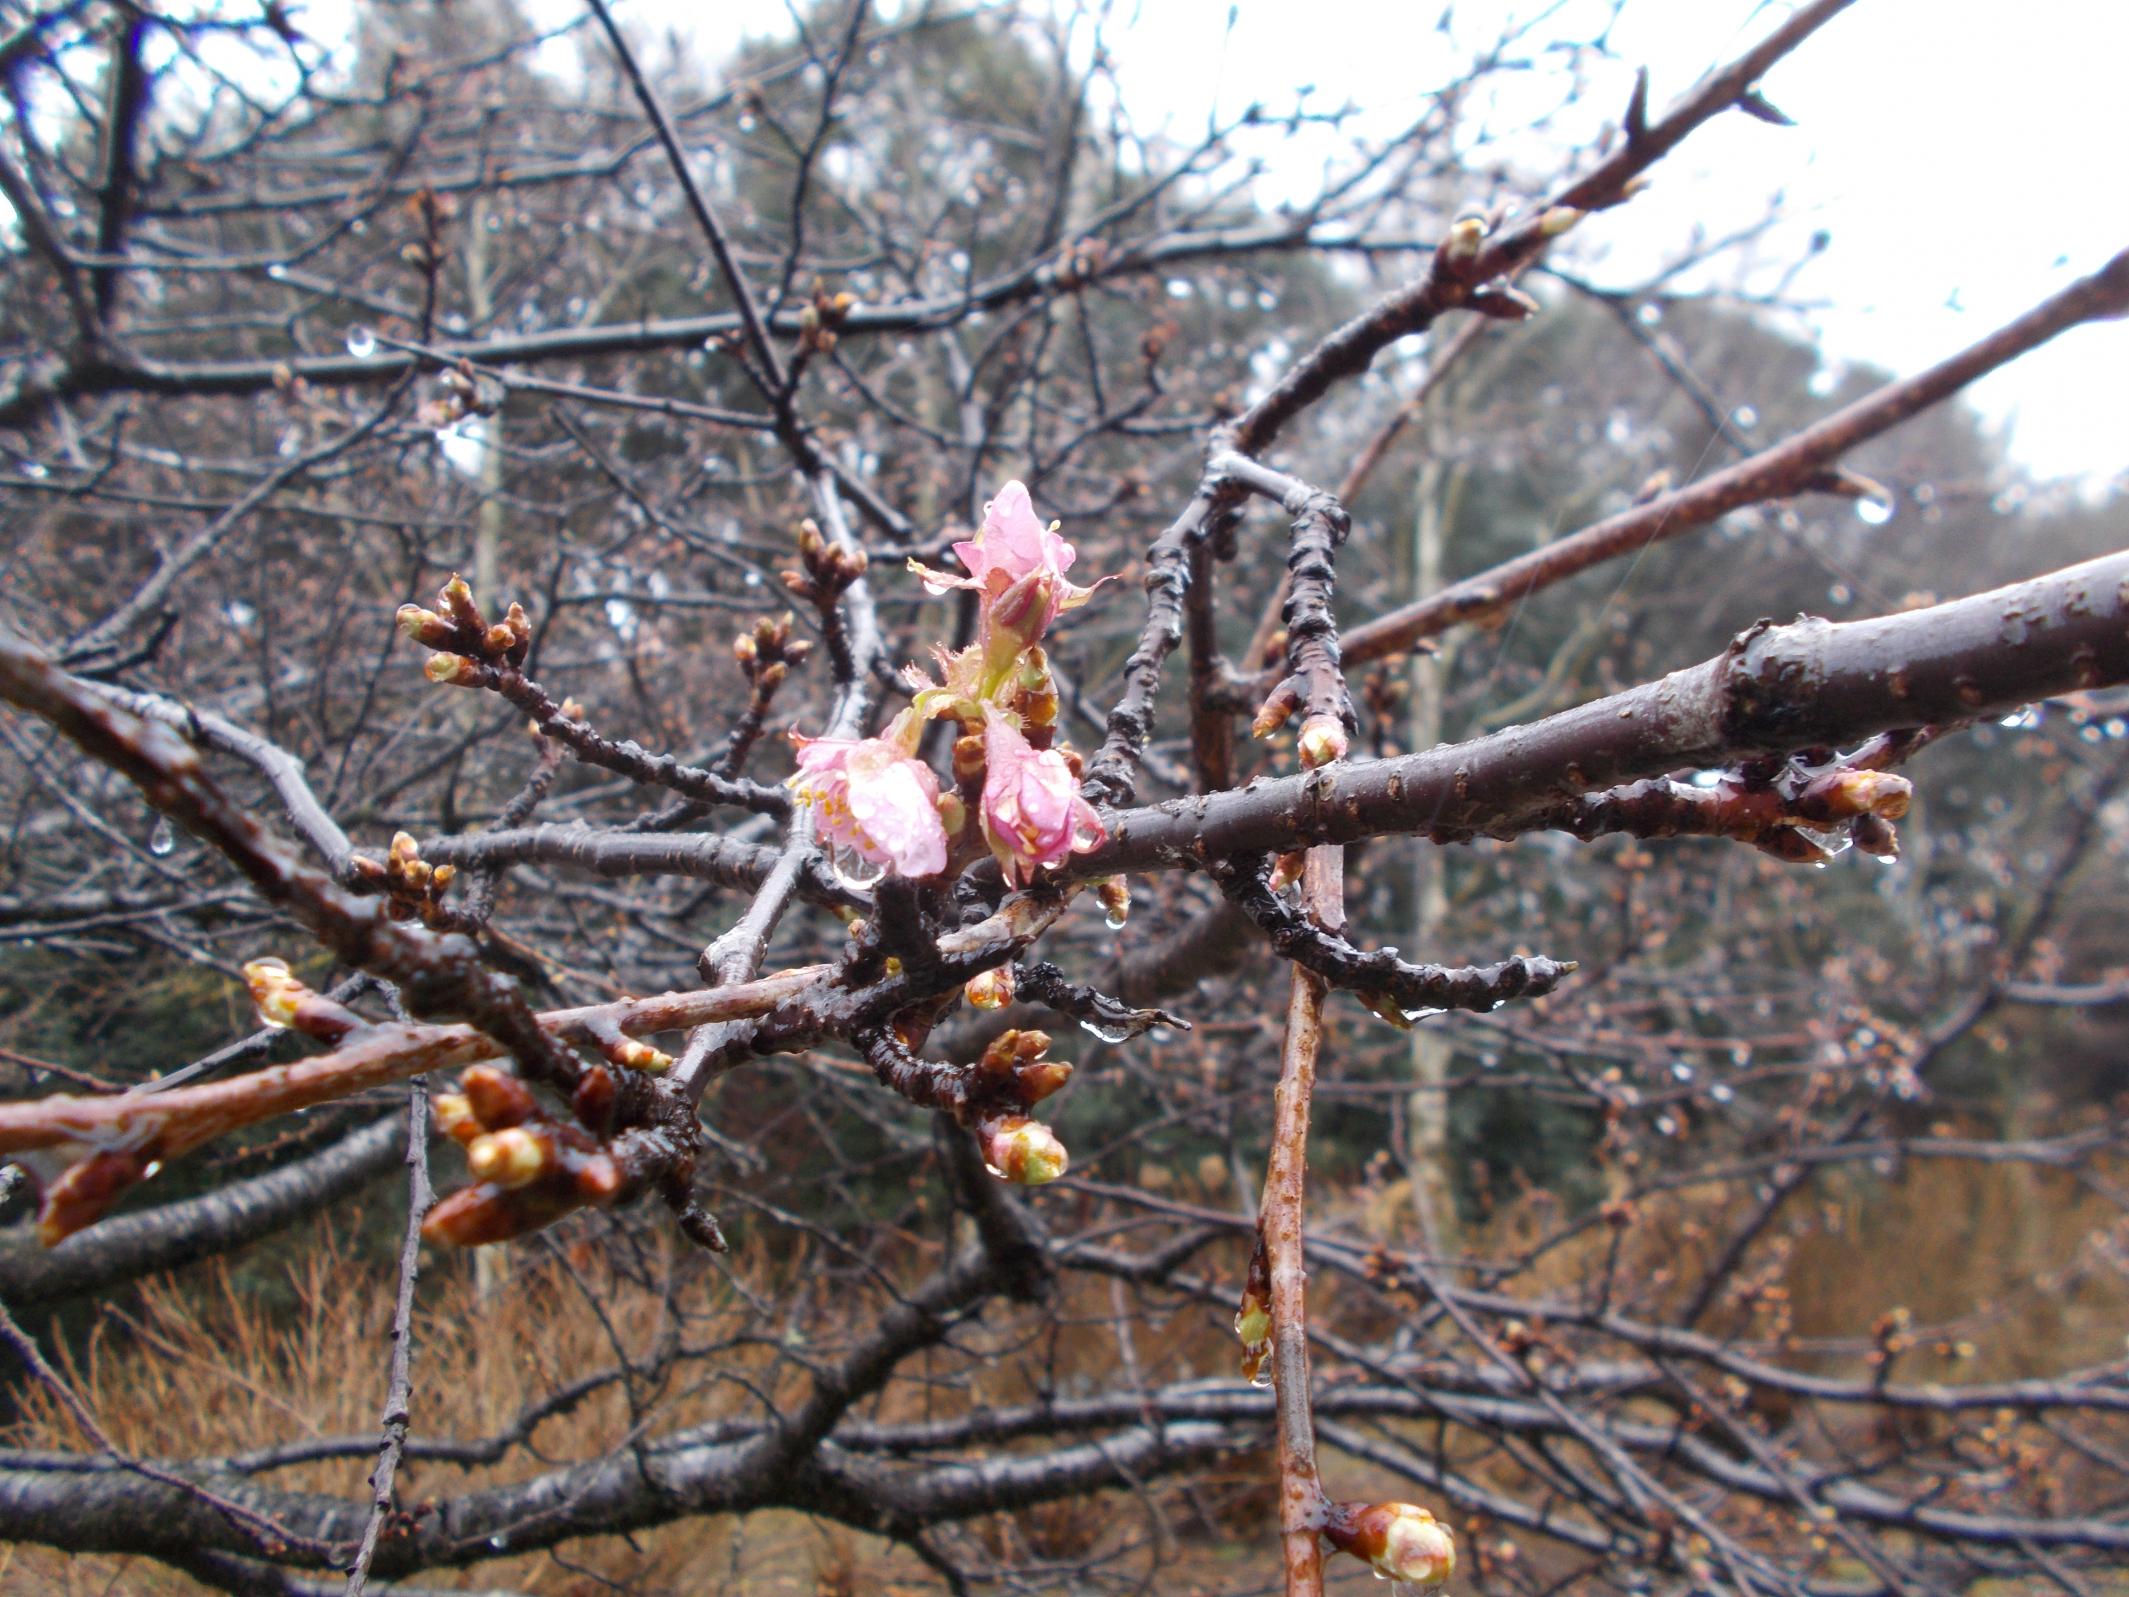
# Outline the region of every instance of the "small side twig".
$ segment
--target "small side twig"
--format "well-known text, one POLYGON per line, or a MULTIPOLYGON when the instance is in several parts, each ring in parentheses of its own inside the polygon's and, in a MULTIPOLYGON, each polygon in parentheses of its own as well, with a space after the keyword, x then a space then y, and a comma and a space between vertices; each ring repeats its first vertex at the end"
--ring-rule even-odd
POLYGON ((411 1085, 406 1162, 408 1168, 409 1214, 401 1252, 392 1333, 393 1345, 378 1460, 370 1478, 373 1505, 344 1590, 344 1597, 361 1597, 392 1504, 394 1478, 408 1435, 411 1401, 412 1318, 422 1239, 422 1222, 434 1200, 427 1159, 428 1103, 425 1078, 416 1078, 411 1085))

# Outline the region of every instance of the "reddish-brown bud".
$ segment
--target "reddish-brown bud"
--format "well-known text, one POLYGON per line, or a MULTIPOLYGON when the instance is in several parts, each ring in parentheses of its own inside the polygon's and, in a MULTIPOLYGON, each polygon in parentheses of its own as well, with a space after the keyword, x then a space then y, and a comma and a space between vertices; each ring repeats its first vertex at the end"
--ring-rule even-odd
POLYGON ((469 585, 456 573, 440 589, 439 601, 450 618, 469 634, 478 635, 485 633, 488 624, 473 596, 469 585))
POLYGON ((95 1153, 69 1167, 45 1192, 36 1228, 40 1243, 49 1248, 101 1218, 128 1189, 158 1172, 161 1162, 144 1152, 106 1151, 95 1153))
POLYGON ((458 642, 458 632, 446 618, 415 604, 401 605, 396 613, 396 623, 400 631, 412 641, 431 649, 449 649, 458 642))
POLYGON ((484 1132, 474 1112, 470 1098, 462 1093, 441 1093, 431 1099, 431 1108, 438 1132, 465 1147, 484 1132))
POLYGON ((435 653, 424 663, 424 674, 432 683, 476 688, 482 682, 482 669, 478 662, 460 655, 448 653, 435 653))
POLYGON ((1335 1547, 1367 1562, 1380 1577, 1428 1589, 1439 1587, 1453 1575, 1456 1562, 1454 1539, 1428 1510, 1408 1503, 1350 1504, 1331 1504, 1324 1527, 1324 1535, 1335 1547))
POLYGON ((460 1086, 480 1124, 488 1130, 497 1130, 522 1124, 537 1113, 537 1103, 529 1089, 515 1076, 497 1066, 484 1064, 470 1067, 461 1075, 460 1086))
POLYGON ((1073 1066, 1065 1061, 1042 1060, 1017 1066, 1014 1071, 1015 1080, 1019 1086, 1023 1102, 1032 1105, 1053 1095, 1067 1084, 1073 1072, 1073 1066))

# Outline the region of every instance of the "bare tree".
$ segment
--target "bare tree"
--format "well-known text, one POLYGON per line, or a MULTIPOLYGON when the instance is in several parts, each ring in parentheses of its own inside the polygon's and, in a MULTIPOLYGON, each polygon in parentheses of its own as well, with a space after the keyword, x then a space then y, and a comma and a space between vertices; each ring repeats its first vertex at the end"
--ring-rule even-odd
MULTIPOLYGON (((2067 1172, 2119 1216, 2120 1106, 2015 1129, 1919 1118, 1934 1086, 2026 1012, 2105 1016, 2125 1000, 2102 877, 2122 847, 2109 690, 2129 681, 2129 554, 2000 569, 1934 521, 1989 513, 1987 492, 1874 465, 1877 442, 2033 347, 2129 306, 2128 253, 1923 374, 1738 419, 1712 340, 1765 336, 1733 307, 1699 348, 1650 326, 1680 279, 1602 287, 1572 257, 1710 120, 1784 121, 1761 82, 1846 5, 1812 0, 1658 115, 1643 78, 1604 140, 1551 175, 1518 172, 1458 115, 1531 41, 1510 27, 1398 137, 1365 146, 1308 207, 1260 214, 1234 153, 1275 120, 1259 107, 1177 149, 1111 116, 1099 19, 819 5, 703 92, 598 1, 549 41, 506 10, 373 8, 348 66, 287 18, 74 3, 9 16, 0 421, 11 455, 0 679, 11 834, 0 926, 77 1031, 140 1000, 144 969, 241 975, 262 1025, 198 1058, 132 1025, 107 1071, 14 1051, 0 1146, 37 1190, 39 1245, 0 1254, 0 1334, 72 1445, 0 1450, 0 1538, 146 1558, 229 1592, 355 1591, 509 1558, 531 1584, 653 1526, 794 1507, 906 1545, 950 1584, 1138 1581, 1213 1511, 1193 1487, 1216 1460, 1266 1451, 1288 1593, 1322 1590, 1325 1546, 1418 1584, 1920 1593, 2009 1577, 2073 1590, 2128 1563, 2121 1362, 1968 1378, 1980 1300, 1923 1320, 1895 1301, 1830 1331, 1799 1329, 1785 1275, 1846 1172, 1940 1163, 2067 1172), (132 1448, 27 1318, 339 1213, 402 1160, 407 1185, 378 1431, 132 1448), (533 1249, 599 1320, 604 1361, 546 1379, 507 1424, 452 1435, 423 1420, 424 1245, 533 1249), (1904 500, 1968 597, 1888 593, 1865 619, 1756 620, 1790 570, 1747 536, 1868 564, 1829 514, 1904 500), (1931 857, 1867 887, 1781 869, 1898 854, 1919 770, 2010 733, 2041 775, 2024 811, 1921 832, 1931 857), (1557 450, 1546 329, 1629 339, 1640 384, 1684 479, 1601 432, 1557 450), (1549 1120, 1579 1166, 1511 1195, 1447 1166, 1456 1105, 1549 1120), (1584 478, 1571 529, 1533 542, 1466 498, 1544 472, 1584 478), (1690 576, 1637 638, 1579 575, 1674 557, 1690 576), (1113 1492, 1142 1514, 1045 1540, 1031 1514, 1113 1492), (1331 1142, 1380 1150, 1311 1209, 1306 1167, 1331 1142), (1388 668, 1460 635, 1419 704, 1388 668), (1220 1369, 1169 1328, 1234 1325, 1220 1369), (470 1170, 432 1196, 431 1125, 470 1170), (1516 1225, 1443 1226, 1460 1191, 1516 1225), (1094 1039, 1075 1066, 1050 1056, 1060 1019, 1094 1039), (1415 924, 1440 944, 1409 960, 1379 934, 1415 924), (575 45, 579 76, 535 69, 541 44, 575 45)), ((500 1349, 521 1307, 483 1298, 472 1333, 500 1349)), ((2065 1266, 2006 1260, 2021 1293, 2063 1288, 2065 1266)), ((1606 44, 1563 52, 1571 85, 1606 44)))

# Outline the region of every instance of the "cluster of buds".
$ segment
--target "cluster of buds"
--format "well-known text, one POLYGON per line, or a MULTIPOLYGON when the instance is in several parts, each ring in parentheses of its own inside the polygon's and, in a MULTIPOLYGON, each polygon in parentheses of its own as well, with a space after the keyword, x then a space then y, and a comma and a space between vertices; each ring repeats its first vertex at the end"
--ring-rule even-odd
POLYGON ((863 550, 828 539, 811 517, 801 521, 798 538, 800 569, 779 572, 783 584, 795 595, 824 610, 833 606, 844 591, 865 574, 869 560, 863 550))
POLYGON ((1899 842, 1895 822, 1905 816, 1912 802, 1912 784, 1905 778, 1889 772, 1843 766, 1776 781, 1787 811, 1782 822, 1753 838, 1754 846, 1781 860, 1823 866, 1840 851, 1842 830, 1860 851, 1888 861, 1899 857, 1899 842))
POLYGON ((437 380, 437 392, 422 401, 417 411, 417 419, 422 427, 435 431, 448 430, 472 416, 488 417, 501 410, 505 395, 500 385, 491 379, 479 377, 467 362, 461 361, 459 365, 441 373, 437 380))
MULTIPOLYGON (((1054 746, 1058 700, 1041 639, 1059 615, 1086 602, 1098 586, 1080 588, 1065 577, 1077 554, 1055 527, 1038 522, 1025 487, 1010 481, 989 506, 976 538, 953 545, 969 576, 959 578, 910 562, 931 592, 971 591, 980 597, 978 638, 968 649, 939 655, 943 683, 911 667, 914 704, 880 737, 859 740, 801 739, 793 790, 819 812, 821 830, 830 846, 907 877, 931 876, 988 848, 1011 885, 1021 885, 1104 841, 1103 823, 1080 791, 1081 768, 1073 751, 1054 746), (959 792, 942 793, 936 776, 915 756, 925 722, 943 717, 959 724, 953 767, 959 792), (966 826, 972 810, 980 826, 966 826)), ((800 541, 806 572, 784 574, 787 584, 810 597, 837 592, 863 569, 808 524, 800 541)))
POLYGON ((803 662, 814 647, 810 641, 792 636, 794 617, 786 611, 781 617, 758 619, 751 630, 735 636, 732 650, 734 659, 750 686, 757 701, 764 702, 783 682, 792 668, 803 662))
POLYGON ((1888 1370, 1892 1363, 1913 1344, 1911 1311, 1904 1307, 1895 1307, 1880 1315, 1872 1326, 1873 1348, 1867 1359, 1872 1368, 1881 1372, 1888 1370))
POLYGON ((463 1072, 457 1093, 437 1095, 433 1105, 439 1130, 462 1146, 476 1184, 449 1195, 432 1208, 421 1226, 424 1238, 434 1243, 471 1247, 501 1241, 544 1227, 575 1208, 612 1203, 625 1194, 626 1182, 614 1158, 585 1131, 545 1116, 525 1083, 495 1065, 476 1065, 463 1072))
POLYGON ((1450 1531, 1427 1510, 1411 1503, 1332 1504, 1328 1505, 1322 1534, 1339 1550, 1366 1561, 1379 1577, 1425 1589, 1438 1588, 1450 1579, 1456 1567, 1455 1543, 1450 1531))
POLYGON ((809 302, 801 309, 799 318, 800 344, 803 349, 823 355, 833 352, 838 340, 838 330, 858 303, 856 297, 847 291, 830 295, 820 281, 816 279, 809 302))
POLYGON ((447 864, 433 866, 420 858, 418 840, 402 830, 394 835, 383 863, 362 855, 353 855, 348 866, 358 884, 387 894, 387 912, 396 920, 420 919, 426 925, 437 926, 449 915, 442 898, 457 874, 454 866, 447 864))
MULTIPOLYGON (((1045 1058, 1051 1038, 1043 1031, 1009 1029, 990 1042, 977 1066, 979 1100, 1029 1108, 1062 1089, 1073 1071, 1070 1064, 1045 1058)), ((1056 1180, 1068 1170, 1069 1157, 1066 1148, 1049 1126, 1015 1110, 982 1116, 975 1129, 986 1167, 997 1177, 1017 1184, 1040 1185, 1056 1180)))
POLYGON ((443 235, 445 227, 453 212, 452 201, 424 185, 408 198, 404 208, 422 229, 422 238, 402 246, 400 256, 406 264, 424 273, 433 273, 443 262, 443 235))
POLYGON ((1044 1058, 1052 1040, 1047 1032, 1034 1029, 1008 1029, 988 1044, 979 1064, 979 1071, 988 1082, 1010 1087, 1011 1093, 1023 1106, 1032 1106, 1062 1089, 1074 1068, 1068 1063, 1044 1058))
POLYGON ((491 624, 483 614, 463 578, 455 574, 439 590, 438 611, 411 604, 401 606, 395 616, 399 630, 412 641, 435 652, 423 668, 430 680, 443 685, 480 686, 485 679, 482 667, 515 669, 523 665, 533 638, 530 621, 521 604, 513 602, 502 621, 491 624))

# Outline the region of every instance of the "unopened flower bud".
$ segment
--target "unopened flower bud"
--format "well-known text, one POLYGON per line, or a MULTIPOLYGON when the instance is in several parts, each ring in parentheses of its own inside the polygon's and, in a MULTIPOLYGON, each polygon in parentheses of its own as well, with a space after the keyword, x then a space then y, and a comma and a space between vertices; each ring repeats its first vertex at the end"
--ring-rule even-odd
POLYGON ((1106 922, 1110 930, 1121 930, 1127 922, 1131 907, 1131 894, 1127 879, 1121 875, 1102 878, 1094 885, 1097 899, 1105 911, 1106 922))
POLYGON ((1462 216, 1453 222, 1441 246, 1442 253, 1446 259, 1455 262, 1467 261, 1477 255, 1487 235, 1487 227, 1483 218, 1475 216, 1462 216))
POLYGON ((402 830, 395 833, 388 848, 391 860, 403 869, 408 864, 418 859, 419 853, 418 841, 409 832, 402 830))
POLYGON ((986 1123, 981 1132, 983 1158, 990 1171, 1004 1180, 1025 1185, 1045 1184, 1061 1177, 1068 1170, 1068 1151, 1047 1125, 1015 1114, 986 1123))
POLYGON ((259 1017, 264 1024, 279 1029, 290 1029, 296 1024, 298 1006, 307 989, 291 973, 285 962, 277 958, 264 958, 247 963, 242 971, 259 1017))
POLYGON ((1253 1285, 1245 1290, 1235 1318, 1234 1329, 1241 1346, 1240 1373, 1253 1386, 1268 1386, 1271 1380, 1268 1367, 1271 1351, 1272 1318, 1268 1301, 1259 1288, 1253 1285))
POLYGON ((449 653, 434 653, 424 664, 424 674, 428 680, 439 685, 478 686, 481 679, 481 668, 476 662, 463 656, 449 653))
POLYGON ((1073 1072, 1073 1066, 1065 1061, 1042 1060, 1017 1066, 1013 1072, 1024 1102, 1031 1105, 1053 1095, 1067 1084, 1073 1072))
POLYGON ((1583 218, 1586 213, 1576 208, 1568 206, 1553 206, 1543 213, 1539 221, 1539 229, 1542 236, 1549 239, 1561 236, 1575 227, 1583 218))
POLYGON ((538 1135, 522 1127, 511 1127, 478 1137, 467 1146, 467 1165, 476 1178, 506 1189, 522 1187, 537 1179, 547 1168, 549 1161, 548 1149, 538 1135))
POLYGON ((1896 860, 1899 856, 1900 846, 1897 830, 1892 823, 1875 814, 1867 814, 1857 818, 1851 828, 1851 838, 1856 848, 1864 853, 1886 860, 1896 860))
POLYGON ((611 1053, 615 1063, 650 1074, 661 1074, 670 1069, 673 1062, 672 1056, 653 1046, 634 1039, 625 1038, 611 1053))
POLYGON ((1378 1576, 1427 1589, 1438 1588, 1454 1574, 1456 1560, 1453 1536, 1427 1509, 1408 1503, 1332 1504, 1323 1533, 1334 1546, 1368 1562, 1378 1576))
POLYGON ((467 630, 476 633, 484 633, 487 628, 486 620, 475 601, 469 586, 460 575, 454 574, 440 590, 439 600, 454 621, 467 630))
POLYGON ((1814 785, 1808 797, 1818 801, 1826 818, 1837 819, 1868 814, 1897 821, 1906 815, 1912 800, 1912 784, 1908 779, 1889 772, 1845 769, 1814 785))
POLYGON ((441 1093, 431 1099, 431 1108, 438 1132, 464 1146, 483 1133, 474 1113, 470 1099, 462 1093, 441 1093))
POLYGON ((498 624, 489 627, 483 636, 482 645, 491 656, 502 657, 513 648, 518 640, 516 634, 506 625, 498 624))
POLYGON ((1011 1002, 1015 991, 1014 979, 1009 969, 1002 966, 981 973, 964 985, 964 996, 973 1007, 989 1010, 1002 1008, 1011 1002))
POLYGON ((1283 690, 1274 693, 1258 711, 1251 724, 1252 738, 1265 739, 1286 723, 1296 706, 1292 695, 1283 690))
POLYGON ((1316 715, 1306 719, 1299 735, 1298 750, 1304 768, 1316 769, 1345 757, 1350 748, 1348 736, 1339 721, 1334 716, 1316 715))
POLYGON ((456 641, 456 631, 445 617, 412 603, 399 606, 395 619, 399 630, 412 641, 432 649, 446 648, 456 641))
POLYGON ((519 1079, 496 1065, 477 1065, 468 1068, 461 1076, 460 1085, 481 1125, 491 1131, 518 1125, 531 1118, 537 1107, 530 1091, 519 1079))

